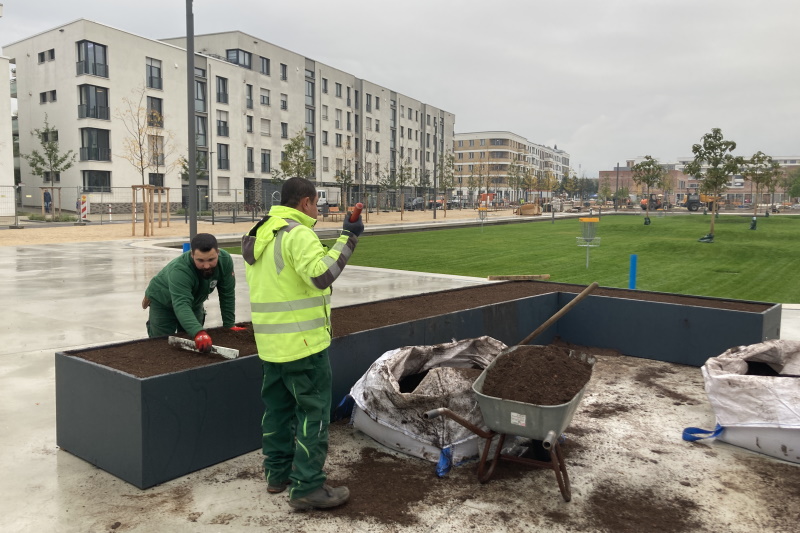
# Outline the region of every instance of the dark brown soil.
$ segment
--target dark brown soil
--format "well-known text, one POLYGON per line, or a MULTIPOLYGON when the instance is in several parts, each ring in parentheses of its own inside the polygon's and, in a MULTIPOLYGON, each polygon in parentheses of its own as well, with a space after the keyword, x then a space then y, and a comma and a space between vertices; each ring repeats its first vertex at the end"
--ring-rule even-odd
MULTIPOLYGON (((581 292, 585 286, 533 281, 520 281, 478 286, 381 301, 333 309, 332 324, 334 338, 385 326, 550 292, 581 292)), ((136 341, 119 345, 107 346, 71 353, 76 356, 143 378, 225 361, 221 356, 195 353, 169 346, 165 338, 136 341)), ((606 296, 756 312, 764 312, 771 305, 731 300, 710 299, 669 294, 660 294, 618 289, 597 288, 592 294, 606 296)), ((257 350, 250 324, 240 324, 248 327, 248 331, 234 332, 224 328, 207 329, 216 345, 240 350, 240 356, 256 354, 257 350)))
POLYGON ((592 368, 591 364, 576 357, 570 357, 570 350, 556 346, 525 346, 501 355, 487 372, 482 391, 487 396, 537 405, 559 405, 567 403, 575 397, 591 378, 592 368))

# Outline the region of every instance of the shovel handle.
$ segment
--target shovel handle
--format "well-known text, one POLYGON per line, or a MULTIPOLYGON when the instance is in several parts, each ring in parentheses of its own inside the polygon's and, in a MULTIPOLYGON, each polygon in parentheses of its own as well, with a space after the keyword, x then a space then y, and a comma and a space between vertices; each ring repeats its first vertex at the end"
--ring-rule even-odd
POLYGON ((596 289, 600 285, 596 281, 586 287, 581 293, 552 316, 524 339, 517 344, 518 346, 522 345, 526 345, 539 335, 569 311, 583 299, 596 289))

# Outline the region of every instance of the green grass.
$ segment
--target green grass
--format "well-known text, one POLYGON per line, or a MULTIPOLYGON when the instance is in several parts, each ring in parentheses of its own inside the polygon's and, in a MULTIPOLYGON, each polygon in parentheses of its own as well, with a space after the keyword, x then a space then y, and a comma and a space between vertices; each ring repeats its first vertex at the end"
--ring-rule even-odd
POLYGON ((749 230, 750 216, 722 216, 716 220, 715 242, 711 244, 696 242, 709 231, 710 216, 673 216, 660 217, 653 215, 651 225, 644 226, 642 217, 624 216, 603 216, 596 227, 601 246, 590 249, 590 265, 586 269, 586 249, 577 246, 576 238, 582 234, 578 219, 544 221, 528 224, 498 225, 362 237, 349 264, 383 268, 479 277, 520 274, 550 274, 550 281, 585 284, 596 281, 602 286, 627 288, 631 253, 638 256, 637 289, 643 290, 782 303, 800 303, 800 283, 795 282, 800 250, 800 217, 776 216, 758 219, 758 230, 749 230))

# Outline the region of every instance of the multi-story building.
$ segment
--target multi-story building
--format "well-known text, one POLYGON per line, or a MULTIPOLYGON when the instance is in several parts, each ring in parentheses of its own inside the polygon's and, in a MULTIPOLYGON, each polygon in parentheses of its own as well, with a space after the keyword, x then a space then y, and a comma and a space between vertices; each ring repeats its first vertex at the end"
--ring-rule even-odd
MULTIPOLYGON (((315 161, 317 186, 338 187, 337 175, 350 175, 357 195, 377 187, 379 178, 387 178, 403 158, 417 175, 433 172, 434 152, 452 144, 455 115, 239 31, 195 36, 193 119, 196 131, 198 179, 201 200, 270 203, 277 188, 275 181, 283 147, 304 128, 308 155, 315 161)), ((47 122, 58 130, 58 144, 79 154, 75 165, 61 175, 40 177, 38 186, 53 184, 93 193, 145 183, 183 189, 185 200, 188 184, 178 162, 188 157, 188 116, 185 37, 157 41, 82 19, 4 47, 16 65, 20 132, 29 132, 47 122), (147 157, 145 164, 130 164, 131 147, 144 146, 147 157), (146 118, 131 131, 131 115, 146 118)), ((38 139, 28 134, 20 135, 20 149, 25 154, 37 147, 38 139)), ((23 160, 21 172, 26 181, 33 181, 23 160)))
MULTIPOLYGON (((11 98, 15 91, 15 80, 11 79, 10 84, 0 83, 0 187, 14 186, 14 167, 13 144, 11 113, 11 98)), ((9 72, 9 58, 0 56, 0 71, 5 72, 9 72)))
MULTIPOLYGON (((693 177, 684 173, 685 166, 692 161, 694 157, 680 157, 677 162, 663 163, 662 167, 668 172, 668 190, 664 192, 661 188, 650 190, 656 193, 667 193, 669 201, 679 204, 683 202, 687 194, 697 193, 702 183, 693 177)), ((731 205, 755 202, 760 203, 781 202, 790 200, 782 187, 778 186, 774 194, 763 190, 761 198, 756 198, 756 192, 752 183, 743 176, 735 174, 727 184, 725 195, 726 202, 731 205)), ((635 199, 645 193, 642 187, 633 180, 633 166, 643 161, 644 156, 626 160, 625 166, 616 166, 611 170, 600 170, 599 175, 599 185, 601 189, 605 186, 613 193, 618 190, 625 189, 635 199)), ((800 167, 800 156, 776 156, 772 159, 777 162, 786 174, 800 167)))
POLYGON ((531 191, 523 185, 524 177, 540 178, 551 176, 558 180, 571 173, 569 154, 555 146, 552 148, 534 143, 515 133, 503 131, 482 131, 484 132, 460 133, 455 135, 453 149, 455 161, 456 195, 473 202, 477 193, 487 191, 496 193, 496 200, 516 201, 531 191))

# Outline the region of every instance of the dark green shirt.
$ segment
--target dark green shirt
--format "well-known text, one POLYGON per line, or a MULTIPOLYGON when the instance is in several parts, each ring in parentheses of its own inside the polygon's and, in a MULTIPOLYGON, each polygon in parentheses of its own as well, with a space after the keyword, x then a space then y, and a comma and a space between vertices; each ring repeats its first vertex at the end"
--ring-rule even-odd
POLYGON ((183 329, 193 337, 203 329, 193 310, 201 306, 216 287, 219 295, 220 307, 224 327, 231 327, 235 325, 235 279, 232 258, 226 250, 219 250, 218 262, 212 277, 205 279, 196 267, 189 251, 185 252, 168 263, 150 282, 144 294, 152 301, 163 306, 172 307, 183 329))

